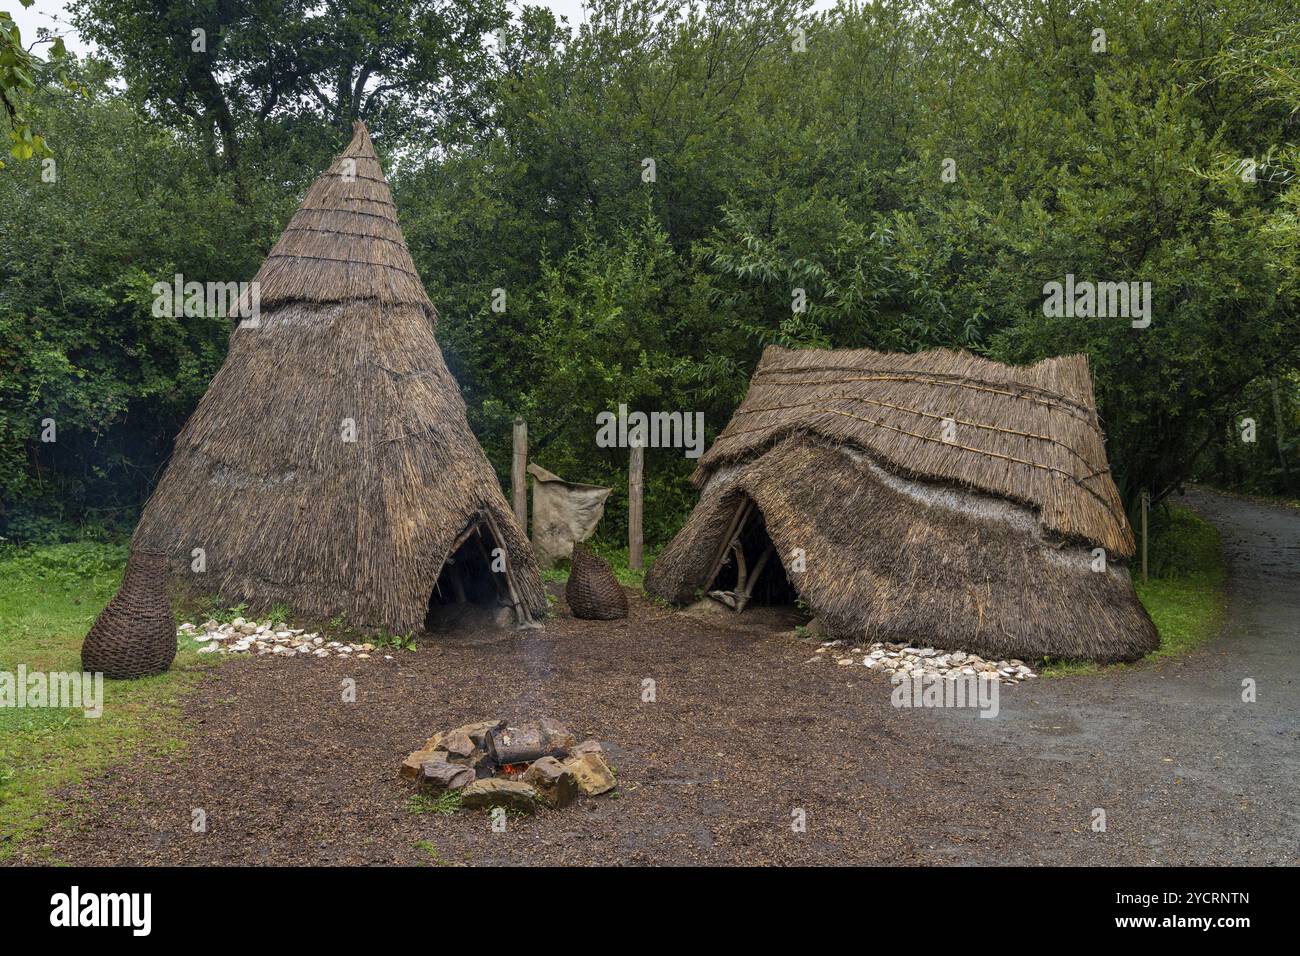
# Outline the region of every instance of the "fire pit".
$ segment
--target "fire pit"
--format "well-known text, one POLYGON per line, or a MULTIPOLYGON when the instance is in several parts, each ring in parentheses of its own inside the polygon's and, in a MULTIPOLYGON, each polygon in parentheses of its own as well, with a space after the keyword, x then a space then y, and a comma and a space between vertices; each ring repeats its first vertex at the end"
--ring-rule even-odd
POLYGON ((436 734, 403 761, 400 776, 415 782, 422 793, 439 794, 452 790, 460 793, 462 806, 473 808, 505 807, 530 813, 538 803, 554 808, 562 807, 582 796, 596 796, 614 790, 614 778, 598 740, 579 741, 563 724, 547 717, 537 721, 510 724, 503 720, 479 721, 436 734))

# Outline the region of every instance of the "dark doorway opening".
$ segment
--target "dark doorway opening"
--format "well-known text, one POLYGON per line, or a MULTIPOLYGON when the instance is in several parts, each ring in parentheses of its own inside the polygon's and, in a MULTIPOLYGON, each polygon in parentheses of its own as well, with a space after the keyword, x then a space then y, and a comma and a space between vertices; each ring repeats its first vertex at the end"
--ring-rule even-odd
POLYGON ((798 593, 787 576, 782 557, 777 551, 767 531, 763 514, 750 499, 746 498, 738 503, 730 539, 724 541, 720 553, 715 560, 716 570, 705 590, 709 596, 738 611, 755 605, 770 606, 792 606, 798 598, 798 593))
POLYGON ((426 631, 444 631, 474 623, 489 622, 504 625, 513 620, 512 605, 503 557, 496 551, 498 545, 488 523, 476 520, 458 539, 442 568, 429 600, 425 623, 426 631), (500 570, 493 570, 494 561, 500 570))

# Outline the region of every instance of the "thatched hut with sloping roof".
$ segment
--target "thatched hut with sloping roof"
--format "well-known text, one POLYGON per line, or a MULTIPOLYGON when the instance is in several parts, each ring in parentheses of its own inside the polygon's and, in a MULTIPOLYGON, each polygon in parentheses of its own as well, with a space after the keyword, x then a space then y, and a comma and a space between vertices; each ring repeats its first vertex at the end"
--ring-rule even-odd
POLYGON ((753 600, 802 598, 830 634, 858 640, 910 641, 1001 658, 1133 659, 1156 648, 1155 628, 1136 596, 1125 562, 1134 552, 1134 538, 1109 471, 1086 358, 1077 354, 1018 368, 949 350, 897 355, 864 350, 791 350, 767 348, 741 406, 699 463, 693 479, 702 497, 684 527, 655 562, 645 581, 648 592, 679 605, 707 592, 738 608, 753 600))
POLYGON ((260 318, 234 327, 226 360, 178 438, 170 462, 136 529, 133 545, 166 552, 171 568, 202 589, 260 610, 281 603, 308 617, 346 615, 350 624, 402 633, 419 630, 438 605, 466 601, 511 606, 522 624, 547 606, 536 563, 487 459, 468 426, 464 402, 435 339, 436 311, 427 297, 399 227, 390 191, 364 124, 357 123, 349 146, 313 184, 255 278, 260 294, 260 318), (194 571, 196 549, 202 549, 203 571, 194 571))

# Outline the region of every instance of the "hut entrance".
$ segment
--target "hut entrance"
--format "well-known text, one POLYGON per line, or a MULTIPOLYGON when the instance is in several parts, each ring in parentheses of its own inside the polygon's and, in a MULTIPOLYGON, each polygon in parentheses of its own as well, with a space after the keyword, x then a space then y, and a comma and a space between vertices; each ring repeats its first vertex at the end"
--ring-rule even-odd
POLYGON ((787 576, 781 559, 767 532, 763 514, 750 498, 745 497, 738 504, 728 532, 715 559, 705 591, 709 597, 739 612, 752 605, 792 606, 799 595, 787 576))
POLYGON ((513 599, 508 569, 502 566, 504 551, 498 549, 497 539, 488 521, 476 520, 457 538, 442 568, 429 600, 424 627, 429 631, 438 631, 466 625, 467 617, 490 618, 497 624, 507 624, 515 617, 511 610, 518 605, 513 599))

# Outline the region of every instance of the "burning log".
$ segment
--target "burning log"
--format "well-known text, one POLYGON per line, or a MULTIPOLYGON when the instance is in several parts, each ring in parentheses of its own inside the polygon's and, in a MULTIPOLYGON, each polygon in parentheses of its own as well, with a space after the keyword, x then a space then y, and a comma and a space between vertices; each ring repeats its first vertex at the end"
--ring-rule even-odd
POLYGON ((548 741, 534 725, 518 728, 508 728, 490 733, 487 737, 488 751, 500 767, 504 767, 513 764, 527 764, 543 756, 555 755, 548 750, 548 741))
POLYGON ((539 722, 540 731, 549 742, 552 747, 567 750, 577 744, 577 737, 560 722, 550 718, 542 718, 539 722))
POLYGON ((545 719, 539 724, 525 724, 518 727, 507 727, 490 731, 485 737, 486 750, 500 767, 515 764, 527 764, 545 756, 564 757, 574 742, 574 737, 562 725, 545 719))

